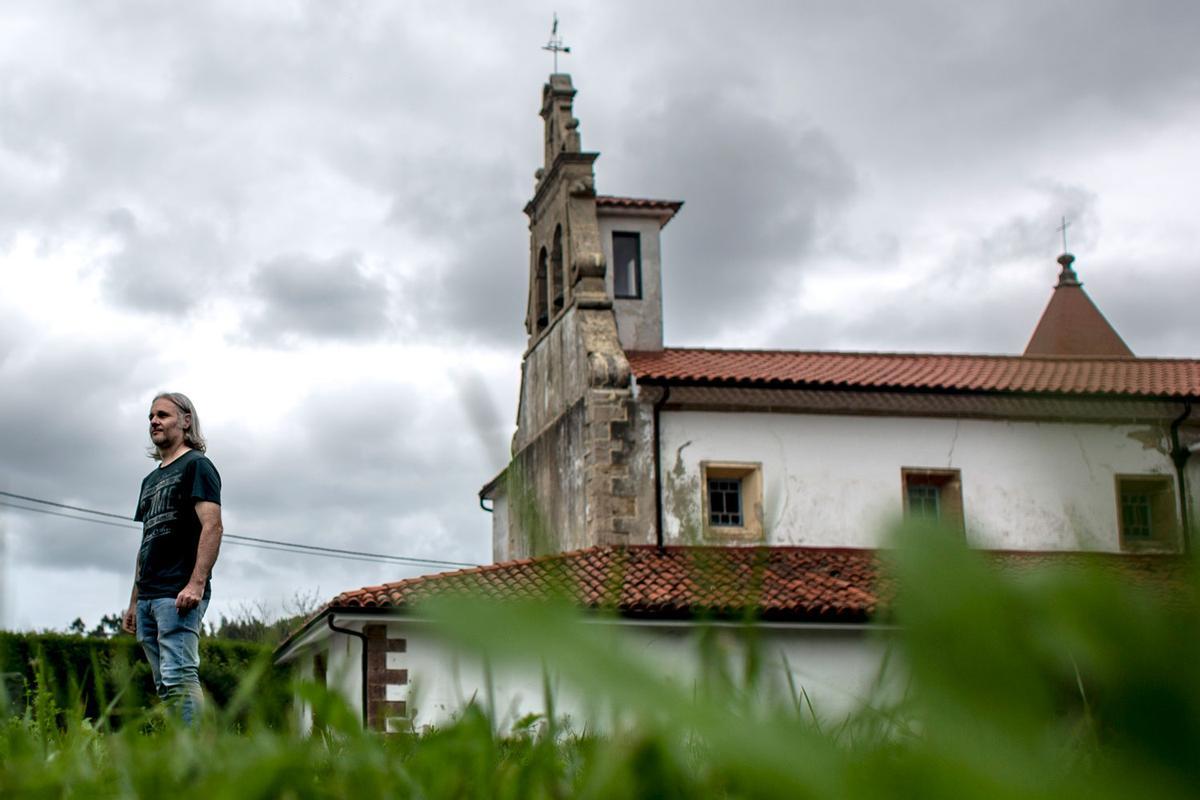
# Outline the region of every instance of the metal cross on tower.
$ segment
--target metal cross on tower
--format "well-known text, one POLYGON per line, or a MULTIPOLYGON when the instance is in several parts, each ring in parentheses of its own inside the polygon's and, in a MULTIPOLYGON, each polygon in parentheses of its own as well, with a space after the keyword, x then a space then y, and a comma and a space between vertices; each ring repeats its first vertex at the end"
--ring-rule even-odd
POLYGON ((1063 253, 1068 253, 1067 245, 1066 230, 1070 226, 1064 215, 1061 219, 1061 225, 1056 230, 1060 231, 1062 235, 1063 247, 1063 253))
POLYGON ((559 53, 570 53, 570 48, 563 45, 563 38, 559 35, 557 29, 559 25, 556 12, 553 17, 553 22, 551 36, 547 44, 540 49, 549 51, 553 53, 554 61, 554 73, 558 73, 558 57, 559 53))

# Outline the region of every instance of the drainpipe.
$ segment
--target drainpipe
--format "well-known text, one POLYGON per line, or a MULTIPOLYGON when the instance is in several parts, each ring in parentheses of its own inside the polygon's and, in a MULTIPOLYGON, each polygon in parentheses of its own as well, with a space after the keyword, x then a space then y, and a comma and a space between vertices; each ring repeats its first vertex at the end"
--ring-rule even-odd
POLYGON ((351 635, 361 640, 361 687, 362 723, 364 730, 368 729, 368 671, 367 648, 367 638, 365 634, 348 628, 339 627, 334 624, 334 615, 331 611, 327 617, 327 623, 330 630, 336 632, 351 635))
POLYGON ((663 516, 663 486, 662 479, 661 456, 660 413, 670 394, 670 387, 664 384, 662 396, 655 403, 653 407, 653 431, 655 482, 656 526, 656 543, 658 548, 661 552, 664 547, 663 516))
POLYGON ((1192 549, 1189 509, 1189 501, 1190 497, 1187 486, 1185 467, 1191 454, 1191 449, 1182 447, 1179 438, 1179 430, 1184 421, 1190 416, 1192 409, 1192 401, 1184 401, 1184 411, 1171 424, 1170 429, 1172 450, 1171 455, 1175 467, 1180 495, 1180 513, 1183 532, 1183 548, 1185 553, 1190 553, 1192 549))

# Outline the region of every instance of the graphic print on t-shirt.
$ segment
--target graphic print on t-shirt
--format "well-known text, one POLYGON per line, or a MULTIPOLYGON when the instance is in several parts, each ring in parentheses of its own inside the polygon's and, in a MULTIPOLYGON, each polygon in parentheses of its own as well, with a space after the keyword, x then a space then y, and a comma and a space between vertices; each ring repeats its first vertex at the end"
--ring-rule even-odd
POLYGON ((159 480, 146 486, 143 491, 139 503, 144 524, 140 564, 145 565, 148 560, 151 541, 172 531, 170 523, 179 517, 177 505, 180 493, 175 489, 183 481, 183 471, 173 470, 159 480))
POLYGON ((175 504, 179 494, 173 490, 183 479, 183 473, 177 470, 145 488, 140 502, 145 503, 149 499, 149 505, 144 507, 143 515, 145 536, 149 539, 170 531, 166 523, 175 520, 179 514, 175 504))

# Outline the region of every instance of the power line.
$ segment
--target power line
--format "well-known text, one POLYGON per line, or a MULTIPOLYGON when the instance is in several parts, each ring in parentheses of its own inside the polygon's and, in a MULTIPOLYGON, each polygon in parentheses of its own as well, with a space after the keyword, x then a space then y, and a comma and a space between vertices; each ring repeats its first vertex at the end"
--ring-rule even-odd
MULTIPOLYGON (((388 560, 352 555, 345 555, 337 553, 321 553, 295 549, 252 542, 235 541, 230 543, 242 547, 320 557, 374 563, 392 564, 397 562, 388 560)), ((399 564, 406 566, 420 566, 413 564, 399 564)))
POLYGON ((132 521, 131 518, 122 515, 75 506, 41 499, 17 494, 5 491, 0 491, 0 495, 21 500, 70 510, 79 511, 101 516, 124 520, 132 521))
POLYGON ((4 506, 27 511, 51 515, 76 520, 88 522, 120 528, 137 530, 139 526, 111 522, 57 512, 47 509, 32 508, 0 500, 0 506, 4 506))
MULTIPOLYGON (((231 540, 232 544, 310 555, 383 563, 398 563, 412 566, 465 568, 479 566, 473 563, 393 555, 326 547, 293 542, 232 534, 223 534, 223 539, 231 540)), ((98 515, 131 523, 135 522, 132 518, 107 512, 55 502, 0 490, 0 495, 40 504, 98 515)), ((122 524, 68 514, 47 509, 34 508, 0 500, 0 505, 27 511, 127 529, 141 529, 137 524, 122 524)))
POLYGON ((479 565, 463 562, 454 562, 414 557, 396 556, 359 551, 295 543, 245 536, 237 536, 237 538, 244 541, 297 547, 319 552, 326 553, 349 555, 368 558, 393 559, 401 559, 405 561, 436 566, 448 566, 471 567, 479 565))

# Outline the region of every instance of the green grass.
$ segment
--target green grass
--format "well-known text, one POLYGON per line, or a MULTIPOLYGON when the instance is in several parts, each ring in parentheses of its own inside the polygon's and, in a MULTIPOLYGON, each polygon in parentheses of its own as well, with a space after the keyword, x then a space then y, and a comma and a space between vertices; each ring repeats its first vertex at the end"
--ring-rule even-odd
POLYGON ((35 682, 27 702, 10 708, 0 721, 0 797, 165 797, 177 794, 206 798, 559 798, 564 797, 1059 798, 1194 797, 1200 782, 1200 609, 1194 580, 1170 593, 1128 584, 1109 572, 1047 572, 1015 578, 996 574, 982 557, 928 536, 917 546, 896 549, 890 567, 899 588, 892 609, 895 680, 842 719, 817 719, 802 686, 779 691, 756 683, 757 670, 704 669, 701 684, 681 688, 628 658, 609 638, 610 626, 578 625, 575 612, 559 607, 447 603, 431 608, 448 634, 497 662, 535 659, 609 712, 603 736, 572 729, 552 716, 530 718, 499 734, 485 704, 468 708, 453 724, 418 735, 380 735, 360 730, 357 713, 318 686, 298 687, 325 725, 319 734, 302 737, 281 721, 277 698, 263 692, 265 663, 194 730, 183 730, 158 708, 115 714, 123 699, 64 695, 35 682))

